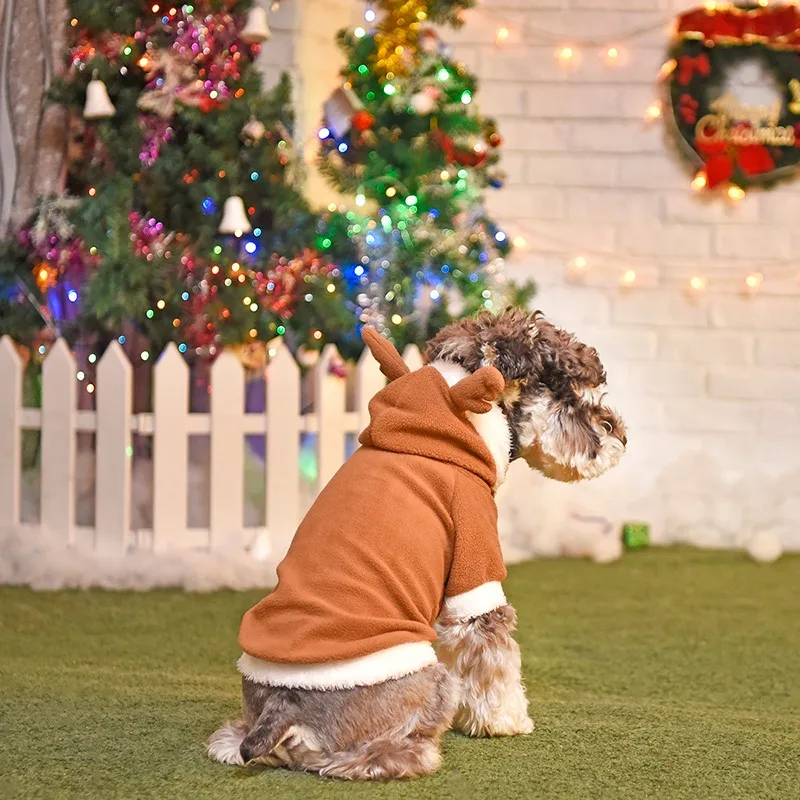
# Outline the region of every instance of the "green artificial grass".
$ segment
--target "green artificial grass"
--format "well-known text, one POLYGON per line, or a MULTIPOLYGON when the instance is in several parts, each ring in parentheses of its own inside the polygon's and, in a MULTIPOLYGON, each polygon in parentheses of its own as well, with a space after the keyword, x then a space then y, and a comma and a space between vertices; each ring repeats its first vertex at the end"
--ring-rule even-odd
POLYGON ((431 778, 387 784, 352 784, 281 771, 228 768, 205 759, 202 741, 222 719, 238 715, 239 683, 234 665, 239 617, 261 594, 222 592, 203 596, 163 590, 146 594, 72 591, 41 593, 11 588, 0 589, 0 799, 183 798, 216 800, 350 798, 609 798, 764 799, 800 798, 800 557, 788 557, 771 566, 758 565, 735 553, 662 550, 628 554, 618 563, 603 567, 576 561, 536 561, 511 568, 506 590, 519 611, 524 667, 537 729, 531 737, 474 741, 451 733, 445 740, 443 769, 431 778))

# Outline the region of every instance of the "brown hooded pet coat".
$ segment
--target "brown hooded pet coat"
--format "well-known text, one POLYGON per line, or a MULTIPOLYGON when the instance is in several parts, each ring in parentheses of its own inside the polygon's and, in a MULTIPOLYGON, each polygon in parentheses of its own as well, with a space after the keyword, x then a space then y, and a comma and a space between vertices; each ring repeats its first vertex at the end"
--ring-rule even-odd
POLYGON ((244 615, 238 640, 244 652, 239 662, 240 671, 251 680, 277 686, 329 689, 373 684, 415 672, 437 661, 431 643, 436 637, 433 625, 445 604, 450 615, 467 620, 506 604, 500 583, 506 575, 498 538, 494 488, 498 474, 491 453, 467 415, 487 413, 505 386, 500 372, 491 367, 482 368, 450 387, 435 367, 426 366, 411 374, 394 347, 373 330, 364 329, 364 339, 391 382, 370 401, 370 423, 359 438, 361 446, 323 490, 298 529, 285 559, 278 567, 278 585, 274 591, 244 615))

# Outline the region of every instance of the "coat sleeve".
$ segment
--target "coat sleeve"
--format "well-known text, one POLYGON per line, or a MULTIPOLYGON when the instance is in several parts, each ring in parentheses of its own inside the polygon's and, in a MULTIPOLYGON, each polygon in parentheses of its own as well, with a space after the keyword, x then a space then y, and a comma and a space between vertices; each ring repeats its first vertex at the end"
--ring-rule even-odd
POLYGON ((484 483, 459 474, 456 481, 451 511, 454 537, 452 562, 445 591, 444 611, 450 619, 461 620, 472 619, 506 604, 502 583, 507 574, 500 545, 497 524, 497 509, 490 489, 484 483))

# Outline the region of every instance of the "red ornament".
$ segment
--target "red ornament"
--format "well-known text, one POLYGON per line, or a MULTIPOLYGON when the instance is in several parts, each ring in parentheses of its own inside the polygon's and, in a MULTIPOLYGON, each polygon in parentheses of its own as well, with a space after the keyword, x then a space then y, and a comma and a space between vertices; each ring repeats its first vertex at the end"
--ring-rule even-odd
POLYGON ((488 142, 491 147, 495 148, 500 146, 503 141, 501 136, 496 133, 492 133, 488 138, 488 142))
POLYGON ((462 166, 473 167, 480 166, 486 159, 487 155, 485 150, 477 151, 464 149, 456 146, 451 137, 440 129, 436 129, 433 133, 434 140, 444 153, 445 159, 448 163, 455 163, 462 166))
POLYGON ((361 109, 354 114, 351 119, 351 123, 354 129, 359 132, 362 133, 372 128, 376 122, 375 117, 365 110, 361 109))

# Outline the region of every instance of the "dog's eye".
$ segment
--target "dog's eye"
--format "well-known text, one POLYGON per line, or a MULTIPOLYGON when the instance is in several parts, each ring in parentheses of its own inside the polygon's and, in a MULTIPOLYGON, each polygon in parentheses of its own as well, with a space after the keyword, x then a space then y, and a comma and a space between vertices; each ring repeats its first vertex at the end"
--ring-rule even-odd
POLYGON ((605 430, 610 434, 613 432, 613 427, 612 423, 606 420, 605 419, 602 423, 602 424, 605 430))

